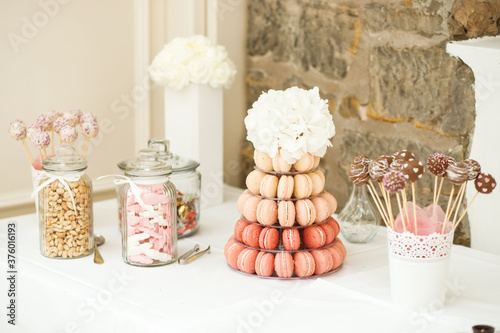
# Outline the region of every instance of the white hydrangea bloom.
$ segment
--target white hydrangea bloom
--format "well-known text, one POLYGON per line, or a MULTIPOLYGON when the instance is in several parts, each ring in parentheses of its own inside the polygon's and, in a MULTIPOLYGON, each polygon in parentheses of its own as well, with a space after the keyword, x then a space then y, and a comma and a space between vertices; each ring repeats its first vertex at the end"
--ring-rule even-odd
POLYGON ((272 90, 262 94, 252 106, 245 119, 245 123, 247 130, 247 139, 253 143, 255 149, 266 153, 273 158, 281 147, 281 154, 286 161, 291 164, 307 153, 323 157, 327 148, 332 146, 330 140, 335 134, 335 128, 332 117, 328 109, 327 100, 320 99, 318 87, 308 90, 293 87, 283 91, 272 90))

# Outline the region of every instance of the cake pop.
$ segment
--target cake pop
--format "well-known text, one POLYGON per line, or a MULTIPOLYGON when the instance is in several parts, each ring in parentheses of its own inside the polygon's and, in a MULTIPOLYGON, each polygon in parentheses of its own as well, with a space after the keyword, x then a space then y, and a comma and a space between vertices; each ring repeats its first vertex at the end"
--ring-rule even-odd
MULTIPOLYGON (((405 220, 402 207, 401 201, 399 193, 405 189, 406 184, 406 180, 403 173, 400 171, 391 170, 386 173, 383 177, 383 184, 389 195, 395 193, 397 198, 398 206, 402 219, 402 223, 404 231, 406 231, 405 220)), ((390 202, 390 196, 388 199, 388 208, 391 213, 391 215, 393 221, 392 212, 392 208, 390 202)))
POLYGON ((371 159, 364 155, 360 155, 355 157, 351 165, 354 164, 358 164, 365 165, 367 168, 371 161, 371 159))
POLYGON ((69 125, 67 125, 62 128, 61 129, 59 134, 61 139, 63 143, 66 143, 70 144, 74 142, 77 138, 78 137, 78 133, 77 129, 73 126, 69 125))
POLYGON ((41 151, 46 148, 50 145, 50 136, 47 132, 43 131, 34 134, 31 140, 33 144, 38 151, 39 153, 40 161, 44 160, 43 159, 42 156, 41 151))
POLYGON ((434 185, 434 192, 433 203, 436 204, 438 203, 444 179, 449 162, 449 158, 441 153, 433 153, 427 160, 427 169, 435 176, 434 185), (438 185, 437 187, 438 176, 442 176, 438 192, 436 192, 438 185))
POLYGON ((390 170, 393 171, 402 171, 403 166, 405 162, 405 160, 401 159, 393 159, 392 163, 390 165, 390 170))
POLYGON ((390 155, 383 155, 378 158, 380 159, 385 159, 390 167, 390 165, 391 165, 394 160, 394 157, 390 155))
POLYGON ((405 161, 409 161, 415 159, 415 155, 412 153, 406 150, 402 150, 399 152, 397 152, 393 154, 394 160, 396 160, 400 159, 405 161))
POLYGON ((76 118, 76 122, 75 126, 76 125, 80 123, 80 118, 81 118, 83 114, 81 110, 79 109, 70 109, 72 110, 68 111, 69 113, 74 114, 72 115, 76 118))
POLYGON ((467 181, 468 174, 469 172, 467 166, 463 163, 452 161, 450 161, 446 173, 449 180, 453 185, 460 185, 467 181))
POLYGON ((79 123, 78 115, 71 111, 68 111, 63 113, 62 117, 68 121, 70 125, 75 126, 79 123))
POLYGON ((43 114, 39 116, 36 121, 37 126, 41 128, 41 130, 46 131, 51 131, 53 127, 53 121, 51 117, 47 115, 43 114))
POLYGON ((41 128, 35 123, 31 125, 27 128, 27 130, 26 135, 28 139, 32 140, 33 135, 41 131, 41 128))
POLYGON ((97 120, 97 118, 91 113, 83 113, 79 118, 80 125, 85 123, 92 122, 96 122, 97 120))
POLYGON ((377 158, 379 159, 373 160, 371 161, 369 165, 369 170, 368 170, 371 177, 374 181, 376 181, 380 182, 385 173, 389 170, 389 167, 388 160, 382 157, 377 158))
POLYGON ((25 139, 27 135, 27 131, 26 126, 24 122, 18 119, 14 119, 9 125, 9 133, 12 138, 18 141, 21 141, 26 154, 31 165, 33 165, 33 160, 30 152, 26 144, 25 139))
MULTIPOLYGON (((410 181, 412 185, 413 211, 414 219, 415 235, 418 235, 417 227, 416 208, 417 202, 416 197, 415 186, 415 182, 421 178, 423 174, 424 170, 424 166, 423 166, 422 162, 415 160, 408 160, 403 165, 402 172, 405 178, 410 181)), ((406 202, 405 205, 406 208, 406 202)))
POLYGON ((57 110, 49 110, 51 111, 47 112, 47 116, 48 116, 52 119, 52 123, 53 122, 57 119, 63 115, 61 113, 56 111, 57 110))
POLYGON ((60 134, 60 132, 61 128, 67 125, 70 125, 69 121, 65 118, 63 117, 59 117, 54 121, 53 126, 54 131, 58 134, 60 134))
POLYGON ((467 167, 468 171, 467 181, 468 180, 470 181, 476 179, 479 175, 481 171, 481 167, 479 163, 476 161, 472 159, 468 159, 463 162, 466 167, 467 167))
POLYGON ((363 163, 354 163, 354 160, 353 162, 350 169, 349 176, 350 180, 357 186, 360 186, 367 183, 369 179, 368 167, 363 163))
POLYGON ((497 184, 494 178, 490 174, 486 173, 480 173, 475 180, 474 184, 477 191, 467 207, 461 215, 457 222, 453 226, 454 229, 456 229, 462 220, 474 201, 479 193, 489 194, 496 188, 497 184))

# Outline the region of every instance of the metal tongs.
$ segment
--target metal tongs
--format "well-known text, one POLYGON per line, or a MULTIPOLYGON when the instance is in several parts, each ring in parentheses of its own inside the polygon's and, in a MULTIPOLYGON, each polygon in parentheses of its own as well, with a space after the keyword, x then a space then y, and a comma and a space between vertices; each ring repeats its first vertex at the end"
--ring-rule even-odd
POLYGON ((190 250, 178 257, 178 264, 188 264, 204 255, 205 253, 209 254, 210 252, 210 246, 206 247, 208 248, 202 251, 199 251, 200 247, 199 244, 196 244, 193 249, 190 250))

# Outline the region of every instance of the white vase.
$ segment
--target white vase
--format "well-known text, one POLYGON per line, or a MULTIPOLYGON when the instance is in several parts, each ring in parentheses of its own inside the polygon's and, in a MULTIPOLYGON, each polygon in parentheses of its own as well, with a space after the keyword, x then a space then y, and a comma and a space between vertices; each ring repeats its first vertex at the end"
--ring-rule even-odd
POLYGON ((178 92, 165 87, 165 137, 170 141, 171 151, 180 156, 192 159, 200 163, 199 170, 202 176, 201 195, 201 207, 208 207, 222 203, 223 198, 223 88, 213 88, 207 85, 190 84, 178 92))

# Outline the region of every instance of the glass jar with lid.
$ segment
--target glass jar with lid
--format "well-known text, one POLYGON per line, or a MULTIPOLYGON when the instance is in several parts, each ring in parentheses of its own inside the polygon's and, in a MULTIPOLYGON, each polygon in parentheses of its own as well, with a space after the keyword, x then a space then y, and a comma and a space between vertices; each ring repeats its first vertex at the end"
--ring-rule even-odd
POLYGON ((35 191, 37 198, 37 208, 40 230, 40 249, 43 256, 61 259, 79 258, 92 254, 94 249, 93 238, 92 181, 85 173, 87 162, 71 146, 60 146, 55 148, 55 155, 42 161, 43 174, 35 191))
POLYGON ((169 180, 172 170, 171 166, 167 163, 158 159, 156 150, 144 149, 139 152, 137 159, 127 164, 124 177, 125 183, 121 191, 122 231, 122 257, 126 263, 137 266, 156 266, 168 264, 176 260, 177 256, 177 225, 175 209, 176 197, 176 188, 169 180))
POLYGON ((178 237, 181 238, 189 236, 195 233, 199 229, 200 209, 201 181, 201 175, 197 170, 200 164, 198 162, 180 157, 170 152, 170 145, 169 140, 161 138, 148 139, 148 148, 157 150, 159 159, 166 162, 172 166, 172 174, 170 178, 177 190, 176 197, 177 226, 178 237))

